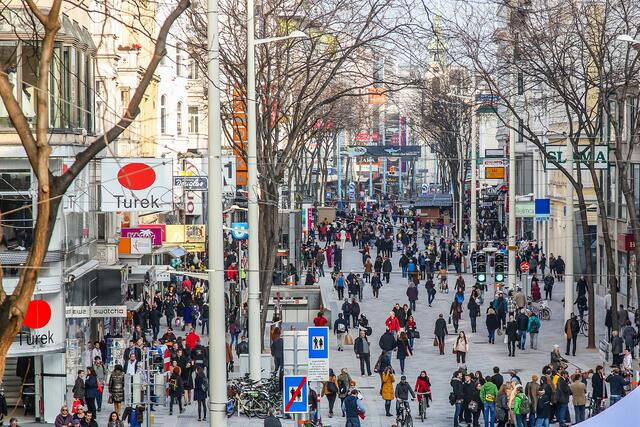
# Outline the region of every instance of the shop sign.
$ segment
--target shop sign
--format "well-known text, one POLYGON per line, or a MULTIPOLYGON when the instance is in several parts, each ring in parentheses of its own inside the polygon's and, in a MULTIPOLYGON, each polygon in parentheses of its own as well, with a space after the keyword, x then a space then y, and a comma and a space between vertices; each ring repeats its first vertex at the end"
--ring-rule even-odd
POLYGON ((172 163, 171 159, 145 158, 108 158, 101 161, 102 169, 101 178, 101 211, 106 212, 139 211, 137 212, 164 212, 173 210, 173 174, 172 163))
MULTIPOLYGON (((573 164, 575 171, 577 163, 582 163, 582 168, 585 168, 592 161, 596 170, 608 169, 609 165, 609 146, 605 144, 603 145, 594 145, 592 150, 591 146, 578 146, 579 152, 574 154, 574 160, 573 164)), ((545 170, 557 170, 556 165, 550 161, 555 160, 560 166, 564 167, 567 161, 566 147, 564 145, 550 144, 545 144, 545 150, 547 154, 545 161, 545 170)))
POLYGON ((28 330, 23 330, 19 333, 9 351, 9 356, 22 354, 25 352, 34 352, 64 348, 65 338, 65 324, 63 314, 63 293, 59 292, 57 293, 36 295, 34 300, 29 303, 24 319, 23 326, 28 330))
POLYGON ((206 231, 206 226, 202 224, 198 224, 196 225, 185 225, 185 242, 194 243, 203 243, 206 241, 206 237, 205 233, 206 231))
POLYGON ((143 238, 149 238, 153 246, 162 246, 162 228, 141 226, 140 227, 130 228, 121 228, 121 237, 136 238, 142 237, 143 238))
POLYGON ((485 167, 485 179, 504 179, 505 177, 505 168, 503 167, 485 167))
POLYGON ((205 250, 205 244, 203 243, 184 243, 180 245, 185 251, 190 252, 204 252, 205 250))
POLYGON ((617 240, 618 246, 618 250, 626 252, 630 252, 635 251, 636 245, 635 237, 633 233, 627 233, 625 234, 619 234, 617 240))
POLYGON ((109 305, 107 306, 69 306, 65 307, 65 314, 66 318, 127 318, 127 305, 109 305))
POLYGON ((150 254, 152 250, 151 238, 141 237, 121 237, 118 241, 118 253, 121 255, 139 255, 150 254))
POLYGON ((535 199, 534 204, 535 202, 535 216, 537 220, 547 220, 550 216, 550 199, 546 198, 547 199, 535 199))
POLYGON ((516 201, 515 211, 516 217, 527 218, 531 218, 535 217, 535 202, 531 201, 516 201))

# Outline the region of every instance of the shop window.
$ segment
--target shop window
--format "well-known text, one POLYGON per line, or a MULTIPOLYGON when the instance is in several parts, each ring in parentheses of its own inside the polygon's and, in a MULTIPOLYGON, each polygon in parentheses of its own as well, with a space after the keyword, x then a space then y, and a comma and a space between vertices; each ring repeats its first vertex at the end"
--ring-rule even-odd
POLYGON ((27 250, 31 247, 33 240, 33 223, 32 198, 26 194, 13 193, 13 194, 4 193, 0 195, 0 212, 3 212, 2 221, 2 231, 0 234, 0 250, 17 250, 22 251, 27 250))

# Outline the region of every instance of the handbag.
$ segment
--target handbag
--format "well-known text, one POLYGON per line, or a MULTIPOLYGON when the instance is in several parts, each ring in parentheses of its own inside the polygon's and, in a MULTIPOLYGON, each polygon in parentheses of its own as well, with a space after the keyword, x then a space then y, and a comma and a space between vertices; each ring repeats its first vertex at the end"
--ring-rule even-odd
POLYGON ((114 397, 110 395, 108 399, 108 404, 112 404, 114 403, 113 398, 114 397))
POLYGON ((413 330, 412 333, 412 338, 416 339, 420 339, 420 332, 417 330, 413 330))
POLYGON ((438 347, 439 345, 438 338, 436 337, 434 337, 433 344, 434 347, 438 347))
POLYGON ((448 324, 451 324, 452 323, 452 319, 450 315, 448 318, 448 324))

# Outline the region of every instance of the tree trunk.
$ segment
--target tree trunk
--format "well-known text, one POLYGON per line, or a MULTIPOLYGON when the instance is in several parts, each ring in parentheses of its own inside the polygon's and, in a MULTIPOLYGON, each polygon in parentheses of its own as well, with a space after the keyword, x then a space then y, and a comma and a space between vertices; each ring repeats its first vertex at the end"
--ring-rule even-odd
POLYGON ((261 189, 260 210, 260 273, 261 311, 261 335, 264 349, 264 330, 266 325, 268 306, 273 279, 272 275, 276 261, 278 244, 280 235, 278 200, 278 183, 269 182, 268 180, 260 180, 261 189))

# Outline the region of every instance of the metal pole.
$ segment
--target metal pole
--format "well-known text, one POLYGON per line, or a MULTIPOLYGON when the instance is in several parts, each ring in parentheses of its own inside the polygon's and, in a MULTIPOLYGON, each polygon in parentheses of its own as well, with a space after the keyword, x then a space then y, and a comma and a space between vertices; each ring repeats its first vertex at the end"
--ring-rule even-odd
POLYGON ((223 199, 222 194, 222 179, 220 103, 218 0, 208 0, 207 5, 209 62, 208 63, 208 138, 208 167, 209 187, 207 195, 208 251, 209 317, 209 375, 209 399, 210 427, 227 426, 226 403, 227 398, 226 383, 226 365, 224 273, 223 255, 224 247, 223 220, 219 205, 223 199))
MULTIPOLYGON (((574 269, 573 254, 575 233, 574 212, 574 191, 572 183, 567 180, 565 217, 566 223, 565 269, 564 284, 565 290, 564 318, 565 322, 569 319, 573 309, 573 295, 574 269)), ((573 175, 573 147, 568 137, 566 146, 567 158, 566 164, 569 172, 573 175)))
POLYGON ((249 339, 249 356, 250 378, 257 382, 261 376, 261 353, 260 294, 259 271, 260 267, 259 256, 259 187, 257 171, 256 109, 255 66, 254 0, 247 0, 247 126, 248 212, 248 313, 249 339))
POLYGON ((473 249, 477 248, 477 194, 476 190, 477 184, 477 150, 479 135, 479 121, 477 108, 475 103, 471 105, 473 109, 472 114, 472 126, 471 149, 471 186, 470 191, 471 195, 470 220, 470 248, 473 249))
MULTIPOLYGON (((372 169, 373 165, 373 158, 369 157, 369 197, 372 198, 374 193, 373 188, 373 173, 372 169)), ((368 145, 371 146, 372 144, 372 130, 370 126, 368 134, 368 145)))
POLYGON ((340 135, 336 135, 336 164, 337 180, 338 202, 338 208, 342 208, 342 180, 341 149, 341 140, 339 136, 340 135))
POLYGON ((517 133, 515 129, 515 121, 512 113, 510 120, 509 145, 509 181, 508 194, 509 200, 508 205, 509 209, 508 218, 508 240, 510 248, 508 252, 508 279, 509 289, 514 290, 516 286, 516 281, 517 277, 516 270, 516 251, 510 249, 516 246, 516 215, 515 211, 516 185, 516 157, 515 153, 517 133))

